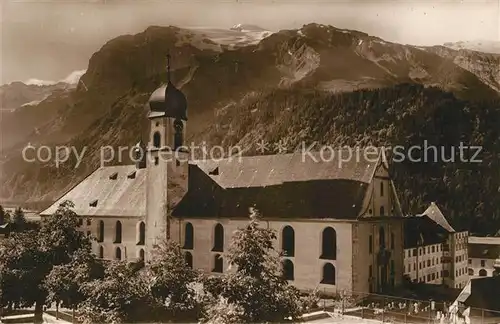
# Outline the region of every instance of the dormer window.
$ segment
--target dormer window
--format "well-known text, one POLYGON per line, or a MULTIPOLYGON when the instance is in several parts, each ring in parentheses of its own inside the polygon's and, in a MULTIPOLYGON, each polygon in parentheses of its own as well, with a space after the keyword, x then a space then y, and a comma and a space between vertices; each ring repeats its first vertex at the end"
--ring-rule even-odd
POLYGON ((133 171, 127 175, 127 178, 130 179, 135 179, 136 175, 136 171, 133 171))
POLYGON ((216 167, 216 168, 209 172, 209 175, 219 175, 219 167, 216 167))
POLYGON ((90 203, 89 204, 90 207, 96 207, 98 202, 97 198, 96 200, 95 200, 90 203))
POLYGON ((111 180, 116 180, 118 175, 118 173, 116 172, 112 174, 109 176, 110 181, 111 180))

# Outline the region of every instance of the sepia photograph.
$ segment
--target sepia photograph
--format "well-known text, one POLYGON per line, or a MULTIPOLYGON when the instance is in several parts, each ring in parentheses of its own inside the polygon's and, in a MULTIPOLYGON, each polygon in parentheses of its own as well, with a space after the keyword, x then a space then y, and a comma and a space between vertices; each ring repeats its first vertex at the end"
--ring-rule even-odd
POLYGON ((500 324, 500 0, 0 0, 0 323, 90 324, 95 323, 337 323, 500 324))

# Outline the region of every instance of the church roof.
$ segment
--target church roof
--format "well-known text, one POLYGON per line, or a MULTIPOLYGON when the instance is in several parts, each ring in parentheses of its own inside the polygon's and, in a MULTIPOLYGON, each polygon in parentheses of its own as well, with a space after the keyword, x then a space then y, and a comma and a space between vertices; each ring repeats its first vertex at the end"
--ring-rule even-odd
POLYGON ((450 233, 456 232, 453 228, 448 222, 437 205, 433 202, 432 202, 428 208, 420 215, 418 216, 427 216, 431 219, 450 233))
POLYGON ((182 217, 246 217, 250 207, 256 207, 264 217, 287 217, 356 219, 362 211, 364 199, 380 159, 377 155, 367 159, 362 157, 339 163, 339 158, 329 159, 321 159, 316 151, 313 156, 318 159, 314 160, 307 156, 303 157, 301 153, 245 157, 235 157, 218 161, 210 160, 193 161, 190 166, 188 192, 174 210, 172 215, 182 217))
POLYGON ((41 215, 48 215, 53 214, 61 203, 66 200, 71 200, 75 205, 74 210, 78 215, 87 216, 129 216, 144 217, 146 214, 146 169, 137 169, 135 165, 127 165, 123 166, 108 166, 99 168, 65 194, 52 205, 41 213, 41 215))
POLYGON ((348 161, 340 161, 338 153, 331 160, 328 154, 323 155, 323 160, 319 152, 312 152, 313 158, 297 153, 242 157, 227 158, 220 161, 212 160, 199 160, 193 162, 223 188, 263 187, 282 184, 289 182, 297 182, 319 180, 349 180, 370 183, 378 161, 377 156, 366 159, 361 155, 358 160, 355 156, 348 161), (217 175, 211 174, 215 170, 217 171, 217 175))

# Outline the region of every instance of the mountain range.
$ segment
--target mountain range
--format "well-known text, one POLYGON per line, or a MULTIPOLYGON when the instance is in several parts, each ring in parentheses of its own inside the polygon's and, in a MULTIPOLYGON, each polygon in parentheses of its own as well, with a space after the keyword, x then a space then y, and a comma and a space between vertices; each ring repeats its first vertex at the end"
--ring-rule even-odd
POLYGON ((190 142, 229 145, 239 144, 249 148, 262 139, 272 142, 284 139, 295 147, 299 140, 340 145, 405 145, 421 143, 425 138, 448 148, 463 140, 484 147, 484 163, 478 166, 457 163, 439 164, 396 165, 394 173, 407 213, 420 213, 430 201, 438 201, 458 226, 470 226, 479 232, 497 223, 500 216, 500 178, 498 165, 500 110, 500 55, 441 46, 421 47, 392 43, 363 32, 310 23, 298 29, 272 33, 257 26, 239 25, 229 30, 215 29, 191 29, 153 26, 136 35, 124 35, 108 41, 90 58, 88 67, 75 89, 53 92, 38 104, 23 106, 1 114, 0 126, 2 133, 1 161, 2 199, 43 206, 51 202, 99 166, 101 146, 129 146, 148 137, 147 102, 150 93, 166 80, 166 54, 172 54, 173 81, 187 95, 189 106, 188 138, 190 142), (83 162, 76 169, 74 156, 59 168, 53 163, 29 163, 22 160, 21 152, 27 143, 36 146, 72 145, 80 151, 87 147, 83 162))

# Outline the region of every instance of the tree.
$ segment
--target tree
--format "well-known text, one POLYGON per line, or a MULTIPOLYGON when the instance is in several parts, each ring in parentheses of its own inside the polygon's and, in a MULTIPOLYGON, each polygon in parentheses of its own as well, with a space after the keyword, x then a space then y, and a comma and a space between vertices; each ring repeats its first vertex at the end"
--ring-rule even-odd
POLYGON ((149 292, 148 281, 142 273, 135 271, 124 261, 109 261, 106 265, 105 273, 103 279, 97 279, 84 283, 81 291, 85 295, 85 299, 78 304, 78 319, 84 323, 110 323, 142 322, 145 316, 150 318, 154 310, 154 303, 149 292))
POLYGON ((198 273, 189 267, 186 262, 180 246, 178 243, 171 240, 167 240, 160 243, 153 252, 154 256, 148 265, 149 277, 152 278, 150 284, 152 297, 156 299, 159 305, 163 305, 163 312, 161 320, 168 318, 183 321, 196 320, 201 306, 197 298, 196 283, 198 277, 198 273))
POLYGON ((12 219, 12 223, 15 231, 19 232, 25 230, 26 228, 26 221, 24 213, 20 207, 19 207, 15 209, 12 219))
POLYGON ((0 225, 3 225, 5 223, 5 219, 6 213, 2 205, 0 205, 0 225))
POLYGON ((273 244, 276 239, 275 230, 259 227, 259 216, 257 210, 252 210, 249 223, 246 227, 235 232, 227 258, 231 267, 236 267, 236 273, 227 272, 221 277, 222 285, 213 284, 211 293, 215 296, 220 292, 219 298, 214 298, 214 303, 207 309, 205 319, 209 322, 224 321, 230 317, 230 321, 245 322, 282 322, 287 319, 298 320, 303 309, 299 291, 284 279, 279 255, 274 249, 273 244))
POLYGON ((18 308, 35 306, 35 322, 42 323, 42 310, 47 294, 42 285, 44 278, 50 270, 50 266, 46 254, 39 249, 38 238, 37 233, 32 231, 25 231, 27 232, 15 233, 5 240, 0 248, 0 276, 1 284, 0 297, 2 307, 6 306, 11 307, 18 308))
POLYGON ((39 231, 28 230, 21 232, 14 233, 4 241, 0 248, 0 284, 2 288, 0 292, 1 306, 28 307, 35 306, 35 322, 42 322, 42 311, 49 293, 45 284, 45 279, 50 273, 54 266, 70 263, 74 258, 75 253, 81 249, 90 249, 90 240, 75 228, 78 222, 76 214, 71 209, 74 205, 70 202, 63 202, 54 214, 50 216, 42 222, 42 226, 39 231))
POLYGON ((89 249, 82 248, 75 252, 72 259, 69 263, 54 266, 44 281, 44 287, 48 292, 47 301, 50 303, 55 303, 66 308, 74 309, 78 308, 79 304, 86 298, 82 288, 84 284, 100 278, 104 277, 104 265, 96 259, 89 249))

